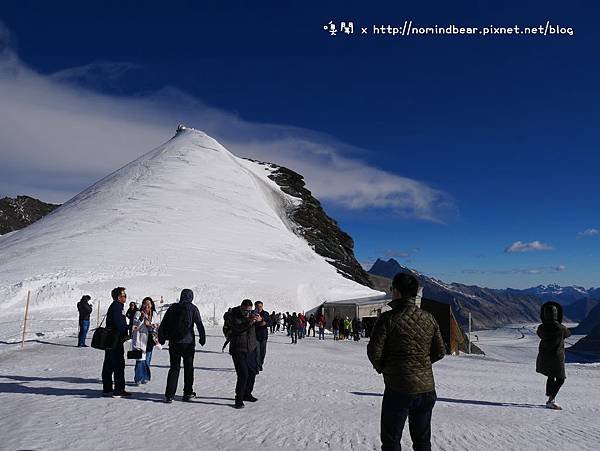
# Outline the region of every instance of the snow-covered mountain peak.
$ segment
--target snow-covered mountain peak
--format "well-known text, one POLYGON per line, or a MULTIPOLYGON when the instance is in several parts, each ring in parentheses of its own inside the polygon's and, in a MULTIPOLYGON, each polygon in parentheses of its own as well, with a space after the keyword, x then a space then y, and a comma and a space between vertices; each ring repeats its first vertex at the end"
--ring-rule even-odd
POLYGON ((106 300, 111 288, 120 285, 125 286, 135 301, 147 296, 174 300, 182 288, 193 288, 198 304, 212 315, 240 302, 243 298, 262 299, 268 309, 303 310, 314 307, 323 300, 370 296, 376 292, 343 277, 296 234, 288 212, 298 204, 298 199, 287 194, 270 178, 270 167, 236 157, 204 132, 181 126, 173 138, 94 184, 36 223, 9 236, 0 238, 0 300, 6 306, 22 302, 28 289, 32 291, 35 305, 40 307, 71 304, 85 293, 106 300))

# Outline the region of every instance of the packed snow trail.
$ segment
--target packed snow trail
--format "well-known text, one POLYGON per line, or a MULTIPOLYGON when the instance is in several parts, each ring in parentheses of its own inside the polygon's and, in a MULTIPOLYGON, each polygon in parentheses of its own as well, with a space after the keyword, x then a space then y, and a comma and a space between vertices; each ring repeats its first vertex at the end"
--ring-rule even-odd
MULTIPOLYGON (((0 435, 3 449, 42 449, 46 450, 81 449, 146 449, 259 450, 300 449, 365 450, 379 449, 379 420, 383 383, 366 358, 366 339, 358 343, 307 338, 292 346, 282 332, 270 337, 264 371, 258 376, 254 395, 260 400, 239 411, 232 408, 235 374, 230 356, 220 351, 224 339, 218 329, 210 329, 205 348, 198 347, 195 360, 195 390, 200 398, 192 403, 180 402, 183 371, 176 401, 168 405, 162 402, 168 368, 168 350, 154 352, 151 383, 127 389, 133 393, 132 399, 108 399, 100 397, 100 376, 103 353, 91 348, 75 348, 76 337, 46 339, 42 337, 19 350, 19 345, 0 345, 0 435)), ((535 363, 519 347, 507 348, 520 334, 504 331, 478 332, 480 344, 494 353, 494 347, 513 353, 506 362, 500 358, 448 356, 433 366, 439 399, 433 411, 432 443, 435 450, 491 450, 528 449, 595 450, 600 440, 600 365, 567 365, 567 380, 557 399, 565 410, 559 412, 543 409, 545 378, 535 373, 535 363)), ((126 381, 133 379, 133 362, 127 361, 126 381)), ((403 446, 412 449, 407 426, 404 431, 403 446)), ((526 349, 535 343, 533 337, 526 349)))

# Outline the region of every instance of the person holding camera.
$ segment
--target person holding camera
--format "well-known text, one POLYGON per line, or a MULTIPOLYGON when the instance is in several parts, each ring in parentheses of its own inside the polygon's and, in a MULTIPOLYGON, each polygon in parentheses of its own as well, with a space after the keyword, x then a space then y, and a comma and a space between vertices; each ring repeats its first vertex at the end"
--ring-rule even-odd
POLYGON ((254 305, 255 307, 255 311, 262 319, 262 325, 257 325, 256 328, 257 350, 257 366, 259 372, 263 370, 263 366, 266 354, 268 335, 268 329, 271 323, 270 315, 263 308, 263 301, 256 301, 254 305))
POLYGON ((230 315, 231 323, 229 352, 232 357, 237 377, 235 392, 235 408, 238 409, 244 408, 244 401, 255 402, 258 400, 252 394, 255 382, 255 378, 258 373, 257 360, 257 349, 256 326, 265 326, 265 320, 253 308, 253 302, 248 299, 244 299, 239 307, 232 308, 230 315))

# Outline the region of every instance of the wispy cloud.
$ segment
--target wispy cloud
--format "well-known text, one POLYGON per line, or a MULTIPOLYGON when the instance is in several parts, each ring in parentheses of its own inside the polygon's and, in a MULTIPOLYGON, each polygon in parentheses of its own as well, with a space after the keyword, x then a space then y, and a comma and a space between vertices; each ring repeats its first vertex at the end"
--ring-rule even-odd
POLYGON ((520 241, 516 241, 509 246, 505 248, 504 253, 520 253, 536 251, 547 251, 555 249, 549 245, 536 240, 528 243, 520 241))
POLYGON ((578 238, 592 237, 599 236, 600 236, 600 229, 594 228, 589 228, 581 232, 578 233, 578 238))
POLYGON ((550 266, 527 268, 498 269, 466 269, 462 270, 462 274, 501 275, 517 274, 526 275, 535 275, 547 273, 553 273, 566 271, 567 267, 564 265, 558 265, 554 266, 550 266))
POLYGON ((0 155, 2 162, 0 170, 0 194, 12 195, 21 194, 37 195, 48 201, 62 202, 102 177, 164 142, 173 135, 177 124, 182 123, 203 130, 218 140, 236 155, 272 162, 288 167, 304 175, 308 186, 318 198, 352 210, 375 208, 389 210, 400 216, 438 222, 450 221, 457 213, 456 203, 449 194, 417 180, 382 170, 357 157, 368 155, 368 150, 357 148, 325 134, 286 125, 255 123, 243 119, 233 113, 210 107, 198 99, 168 85, 149 94, 130 96, 114 95, 115 89, 103 89, 138 67, 129 63, 97 63, 81 67, 64 69, 54 74, 41 74, 26 66, 8 45, 10 34, 0 22, 0 155))
POLYGON ((417 247, 406 250, 387 250, 384 255, 388 258, 394 258, 409 259, 417 253, 420 249, 417 247))

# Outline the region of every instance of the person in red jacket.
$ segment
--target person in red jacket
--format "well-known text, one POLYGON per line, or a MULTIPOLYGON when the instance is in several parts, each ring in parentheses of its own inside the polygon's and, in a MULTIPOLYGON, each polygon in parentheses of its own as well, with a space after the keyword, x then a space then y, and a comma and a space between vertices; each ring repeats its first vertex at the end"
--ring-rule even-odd
POLYGON ((325 321, 324 315, 320 314, 318 317, 317 321, 318 327, 318 334, 319 340, 323 340, 325 339, 324 335, 325 327, 326 322, 325 321))

